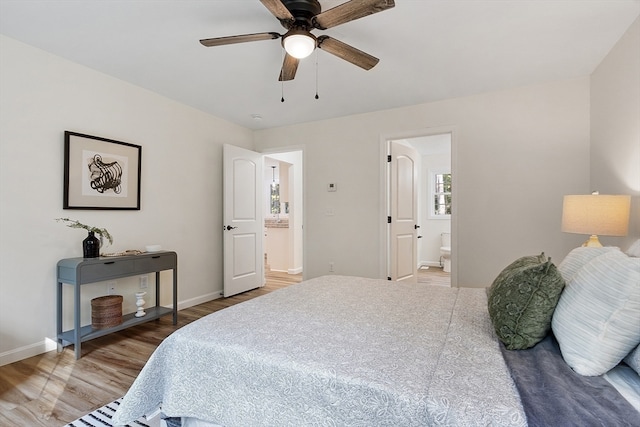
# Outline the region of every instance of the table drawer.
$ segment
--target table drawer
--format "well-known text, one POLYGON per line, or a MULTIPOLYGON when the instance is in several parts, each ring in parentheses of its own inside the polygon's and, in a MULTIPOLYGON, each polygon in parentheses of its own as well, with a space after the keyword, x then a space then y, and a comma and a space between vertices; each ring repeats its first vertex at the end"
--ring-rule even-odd
POLYGON ((133 274, 135 267, 133 260, 128 260, 110 261, 106 260, 105 262, 79 266, 80 274, 80 283, 88 283, 108 280, 133 274))
POLYGON ((176 268, 176 256, 172 253, 167 254, 160 254, 146 257, 135 260, 135 271, 142 272, 153 272, 166 270, 176 268))

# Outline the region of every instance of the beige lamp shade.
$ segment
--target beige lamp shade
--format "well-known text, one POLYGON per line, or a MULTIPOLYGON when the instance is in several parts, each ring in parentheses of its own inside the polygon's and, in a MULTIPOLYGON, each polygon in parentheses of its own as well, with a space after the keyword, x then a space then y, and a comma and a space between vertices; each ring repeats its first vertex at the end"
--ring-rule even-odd
POLYGON ((563 206, 562 227, 563 232, 592 235, 591 240, 595 239, 594 245, 598 247, 597 235, 616 236, 626 236, 628 232, 630 205, 630 196, 624 195, 605 195, 593 194, 591 195, 570 195, 564 196, 563 206))

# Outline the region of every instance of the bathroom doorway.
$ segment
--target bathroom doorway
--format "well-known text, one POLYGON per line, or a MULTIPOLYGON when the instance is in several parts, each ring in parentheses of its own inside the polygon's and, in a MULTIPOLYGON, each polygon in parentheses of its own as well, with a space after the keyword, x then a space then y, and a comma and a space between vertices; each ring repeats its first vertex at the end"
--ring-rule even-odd
POLYGON ((302 150, 264 154, 263 182, 264 206, 264 236, 265 274, 273 273, 293 275, 301 275, 303 271, 303 173, 302 150))
MULTIPOLYGON (((417 191, 418 214, 417 243, 417 275, 419 283, 428 283, 447 286, 452 286, 452 277, 455 273, 454 257, 451 248, 453 230, 452 223, 452 204, 455 188, 452 184, 455 180, 452 173, 452 161, 453 129, 439 129, 401 138, 391 138, 387 141, 398 142, 413 148, 419 153, 419 173, 417 191)), ((394 256, 392 245, 388 246, 387 264, 390 265, 394 256)), ((393 199, 391 194, 387 200, 393 199)))

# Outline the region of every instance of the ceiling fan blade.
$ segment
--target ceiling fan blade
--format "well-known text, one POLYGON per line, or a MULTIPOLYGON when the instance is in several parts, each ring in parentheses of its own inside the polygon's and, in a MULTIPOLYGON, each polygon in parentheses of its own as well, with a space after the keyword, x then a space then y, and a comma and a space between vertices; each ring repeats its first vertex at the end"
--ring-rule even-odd
POLYGON ((276 39, 280 37, 280 34, 273 32, 267 32, 265 33, 261 33, 241 35, 221 37, 215 38, 204 39, 200 40, 201 44, 207 47, 211 47, 232 44, 256 41, 265 40, 276 39))
POLYGON ((351 0, 328 10, 317 15, 313 19, 313 25, 317 28, 323 30, 329 28, 389 9, 395 6, 394 0, 351 0))
POLYGON ((369 70, 375 66, 379 61, 379 59, 347 44, 325 35, 318 37, 317 42, 318 47, 338 57, 364 69, 369 70))
POLYGON ((291 13, 282 2, 281 0, 260 0, 263 5, 280 21, 294 21, 295 19, 291 13))
POLYGON ((299 59, 296 58, 287 54, 285 54, 283 65, 279 77, 279 81, 286 81, 293 80, 295 76, 299 63, 299 59))

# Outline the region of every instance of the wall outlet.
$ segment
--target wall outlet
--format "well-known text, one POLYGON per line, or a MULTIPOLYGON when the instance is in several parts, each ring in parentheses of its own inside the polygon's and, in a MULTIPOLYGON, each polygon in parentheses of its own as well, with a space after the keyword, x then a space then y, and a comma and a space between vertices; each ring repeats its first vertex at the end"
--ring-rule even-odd
POLYGON ((139 281, 140 279, 140 289, 147 289, 148 287, 148 275, 141 275, 139 281))
POLYGON ((115 282, 108 282, 107 285, 107 293, 108 295, 112 295, 116 294, 116 284, 117 282, 113 281, 115 282))
POLYGON ((332 260, 329 264, 329 272, 333 273, 334 271, 334 263, 332 260))

